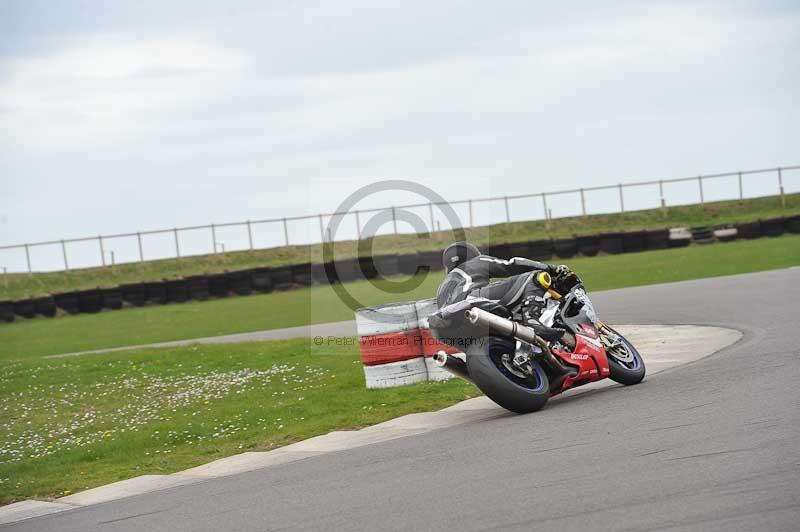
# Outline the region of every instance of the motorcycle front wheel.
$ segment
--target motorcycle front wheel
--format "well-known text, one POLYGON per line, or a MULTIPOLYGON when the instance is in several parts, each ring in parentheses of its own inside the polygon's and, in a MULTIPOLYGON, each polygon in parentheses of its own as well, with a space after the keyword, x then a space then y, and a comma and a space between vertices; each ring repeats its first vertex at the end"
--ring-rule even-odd
POLYGON ((549 383, 546 373, 536 361, 530 360, 524 371, 512 364, 516 348, 516 341, 495 337, 483 337, 475 344, 466 349, 466 363, 470 378, 485 395, 502 407, 520 414, 534 412, 544 407, 549 398, 549 383))
POLYGON ((646 372, 644 361, 638 351, 626 338, 610 327, 604 326, 611 334, 601 331, 601 340, 606 350, 608 359, 611 379, 619 383, 626 385, 632 385, 637 384, 643 380, 646 372))

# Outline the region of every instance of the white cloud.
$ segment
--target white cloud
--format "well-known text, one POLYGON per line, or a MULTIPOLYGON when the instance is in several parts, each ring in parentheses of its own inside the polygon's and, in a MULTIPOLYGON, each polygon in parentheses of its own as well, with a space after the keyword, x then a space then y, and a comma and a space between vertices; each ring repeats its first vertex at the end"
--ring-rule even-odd
POLYGON ((240 75, 246 65, 246 59, 242 54, 196 42, 177 40, 156 40, 138 43, 120 44, 108 37, 43 56, 17 59, 8 63, 5 78, 0 85, 0 107, 3 111, 6 135, 17 144, 49 146, 57 150, 74 145, 104 143, 115 140, 116 135, 128 135, 137 129, 140 115, 186 105, 218 89, 227 80, 240 75))
POLYGON ((66 32, 48 41, 49 54, 0 59, 0 182, 0 208, 10 214, 6 242, 58 238, 61 234, 78 235, 327 211, 356 188, 377 178, 410 178, 457 197, 507 194, 777 164, 795 164, 800 105, 792 90, 797 86, 798 15, 790 10, 763 10, 724 3, 619 3, 531 7, 530 2, 492 4, 411 2, 389 10, 378 4, 345 0, 339 3, 255 3, 239 12, 193 13, 185 20, 175 12, 195 5, 170 6, 156 18, 94 7, 80 22, 84 32, 66 32), (59 208, 67 201, 75 214, 66 219, 59 208), (34 203, 42 207, 36 215, 22 206, 34 203), (106 16, 119 18, 110 29, 106 16))

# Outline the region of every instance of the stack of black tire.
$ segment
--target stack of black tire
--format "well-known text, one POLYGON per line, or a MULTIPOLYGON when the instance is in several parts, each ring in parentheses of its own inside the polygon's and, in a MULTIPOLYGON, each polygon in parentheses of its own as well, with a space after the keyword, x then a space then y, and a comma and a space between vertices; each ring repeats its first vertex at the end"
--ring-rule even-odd
POLYGON ((761 220, 761 228, 762 232, 765 236, 772 237, 780 236, 784 233, 785 227, 785 221, 783 217, 775 218, 761 220))
MULTIPOLYGON (((256 292, 263 293, 312 285, 354 281, 401 274, 410 275, 420 272, 442 271, 441 249, 404 254, 391 254, 344 259, 326 263, 305 263, 276 267, 266 267, 153 282, 123 284, 114 288, 84 290, 16 301, 0 301, 0 321, 12 322, 16 317, 55 316, 58 310, 70 314, 99 312, 104 309, 118 310, 126 306, 142 306, 146 304, 161 304, 226 297, 232 294, 247 295, 256 292)), ((687 245, 691 242, 704 243, 733 240, 737 238, 751 239, 766 236, 779 236, 785 232, 800 233, 800 214, 787 218, 779 217, 738 224, 734 226, 694 227, 690 232, 677 230, 673 238, 669 229, 607 233, 566 238, 494 244, 483 248, 485 253, 506 259, 519 256, 547 262, 555 257, 565 259, 577 256, 594 256, 601 252, 611 254, 638 252, 687 245), (736 229, 727 232, 720 229, 736 229)))
POLYGON ((13 322, 15 318, 14 307, 14 303, 11 301, 0 301, 0 321, 9 322, 13 322))
POLYGON ((291 266, 291 283, 298 286, 309 286, 313 284, 312 269, 312 264, 308 262, 291 266))
POLYGON ((202 301, 206 300, 210 297, 208 279, 206 275, 198 275, 186 278, 187 294, 190 299, 202 301))
POLYGON ((570 258, 575 256, 578 252, 578 244, 576 238, 565 238, 553 240, 553 247, 555 255, 560 258, 570 258))
POLYGON ((114 310, 121 310, 123 305, 122 296, 122 292, 120 288, 109 288, 101 290, 103 308, 114 310))
POLYGON ((249 271, 251 283, 254 290, 261 293, 267 293, 272 291, 273 287, 273 282, 270 268, 256 268, 249 271))
POLYGON ((185 302, 189 299, 187 281, 184 279, 179 279, 177 280, 168 280, 163 283, 164 289, 164 296, 167 303, 180 303, 185 302))
POLYGON ((246 270, 242 271, 230 272, 224 275, 226 276, 229 291, 240 296, 248 295, 252 293, 252 282, 250 272, 246 270))
POLYGON ((646 249, 649 250, 665 249, 669 247, 669 229, 658 229, 645 232, 646 245, 646 249))
POLYGON ((784 220, 784 224, 786 231, 796 234, 800 233, 800 215, 795 215, 784 220))
POLYGON ((133 283, 119 286, 120 294, 122 300, 132 306, 143 306, 147 299, 145 285, 142 283, 133 283))
POLYGON ((623 253, 624 249, 623 240, 623 233, 606 233, 599 236, 599 250, 609 254, 618 254, 623 253))
POLYGON ((713 243, 715 239, 713 231, 713 228, 704 226, 700 227, 695 227, 691 228, 692 236, 692 242, 699 244, 704 244, 713 243))
POLYGON ((55 317, 57 310, 55 299, 51 296, 44 296, 32 300, 35 306, 36 312, 37 313, 43 316, 50 317, 55 317))
POLYGON ((13 303, 13 312, 17 315, 26 318, 31 318, 35 317, 36 313, 36 307, 34 301, 31 299, 27 299, 23 300, 18 300, 13 303))
POLYGON ((276 267, 272 269, 271 276, 274 290, 288 290, 293 288, 293 282, 291 266, 282 266, 280 267, 276 267))

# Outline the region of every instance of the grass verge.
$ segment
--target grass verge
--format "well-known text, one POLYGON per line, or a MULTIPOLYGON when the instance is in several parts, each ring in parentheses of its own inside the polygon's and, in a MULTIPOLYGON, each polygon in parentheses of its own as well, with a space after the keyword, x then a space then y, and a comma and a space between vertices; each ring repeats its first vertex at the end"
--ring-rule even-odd
MULTIPOLYGON (((709 202, 703 205, 673 206, 664 213, 658 209, 635 211, 619 214, 609 214, 560 218, 550 222, 539 220, 479 227, 466 230, 469 239, 480 245, 617 231, 628 231, 661 227, 713 225, 800 214, 800 194, 786 195, 786 208, 782 207, 779 197, 774 196, 738 201, 709 202)), ((8 274, 0 285, 0 300, 25 298, 65 291, 115 286, 126 283, 178 278, 191 275, 229 271, 265 266, 276 266, 314 261, 321 262, 321 247, 317 245, 281 247, 261 250, 234 252, 116 265, 118 266, 80 269, 67 272, 47 272, 30 274, 8 274)), ((419 250, 440 249, 452 239, 451 232, 441 232, 428 235, 391 235, 375 237, 370 244, 376 253, 407 253, 419 250)), ((336 243, 336 256, 340 258, 357 256, 357 241, 336 243)))
POLYGON ((338 429, 351 429, 375 424, 401 415, 441 408, 479 394, 476 388, 459 379, 443 383, 422 383, 409 387, 379 390, 366 390, 356 346, 311 346, 307 338, 287 341, 129 351, 123 354, 89 355, 66 360, 28 359, 5 364, 0 386, 0 505, 23 499, 57 497, 138 475, 171 473, 245 451, 267 450, 338 429))
MULTIPOLYGON (((130 309, 121 312, 109 311, 94 315, 82 314, 56 319, 39 318, 8 324, 0 324, 0 360, 193 338, 352 319, 353 311, 342 303, 330 286, 318 286, 306 289, 245 297, 130 309)), ((767 270, 800 265, 800 235, 787 235, 782 237, 706 245, 694 245, 686 248, 569 260, 570 266, 581 275, 591 291, 767 270)), ((356 299, 367 306, 405 299, 410 300, 432 297, 441 279, 441 272, 429 276, 414 290, 401 294, 388 292, 384 283, 357 282, 344 285, 356 299)))

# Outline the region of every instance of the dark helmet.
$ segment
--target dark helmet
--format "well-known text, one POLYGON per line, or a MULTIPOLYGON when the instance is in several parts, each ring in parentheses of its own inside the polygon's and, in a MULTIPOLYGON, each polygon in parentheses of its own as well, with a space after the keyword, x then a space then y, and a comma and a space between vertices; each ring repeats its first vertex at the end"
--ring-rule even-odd
POLYGON ((444 250, 442 258, 444 267, 448 273, 455 268, 463 263, 480 255, 481 253, 479 249, 474 245, 470 243, 461 241, 462 242, 456 242, 450 245, 444 250))

